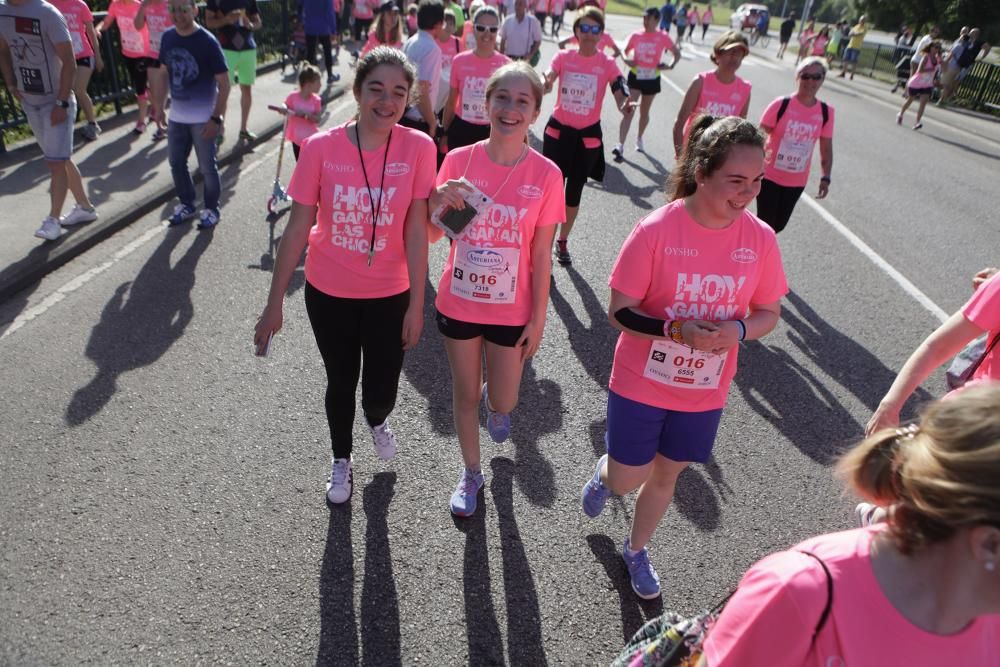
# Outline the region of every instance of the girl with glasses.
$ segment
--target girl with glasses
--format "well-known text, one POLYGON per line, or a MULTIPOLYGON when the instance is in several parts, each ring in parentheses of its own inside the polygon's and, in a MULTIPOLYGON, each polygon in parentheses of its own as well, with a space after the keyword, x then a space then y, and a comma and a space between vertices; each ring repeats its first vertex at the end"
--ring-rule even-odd
POLYGON ((757 198, 757 215, 777 232, 781 232, 787 224, 797 202, 808 183, 811 161, 815 145, 819 143, 822 175, 819 181, 817 199, 826 198, 830 187, 833 157, 834 108, 816 97, 828 71, 825 57, 817 55, 804 58, 796 69, 797 89, 795 95, 775 98, 765 110, 760 121, 760 127, 768 136, 766 170, 760 193, 757 198))
POLYGON ((486 108, 486 87, 491 75, 511 60, 495 50, 500 21, 498 12, 493 7, 485 6, 480 8, 475 14, 472 21, 476 44, 474 51, 464 51, 453 58, 450 77, 448 98, 443 108, 442 124, 445 134, 440 143, 440 152, 443 153, 487 139, 490 134, 490 121, 486 108))

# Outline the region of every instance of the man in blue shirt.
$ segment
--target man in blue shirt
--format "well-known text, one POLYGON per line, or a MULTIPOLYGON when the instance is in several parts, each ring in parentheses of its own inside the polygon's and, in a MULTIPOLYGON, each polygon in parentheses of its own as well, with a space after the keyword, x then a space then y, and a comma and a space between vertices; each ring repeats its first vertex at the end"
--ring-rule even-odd
POLYGON ((170 225, 177 225, 194 218, 197 212, 195 205, 196 193, 187 163, 193 146, 204 181, 204 207, 200 214, 198 228, 205 229, 214 227, 220 219, 219 202, 221 186, 216 160, 216 138, 220 136, 230 87, 227 64, 220 44, 209 31, 195 23, 196 8, 194 0, 169 0, 169 9, 175 26, 165 32, 161 40, 160 60, 167 69, 171 99, 168 120, 169 163, 180 203, 175 208, 169 219, 170 225))
POLYGON ((675 7, 671 0, 669 0, 660 8, 660 15, 659 28, 660 30, 668 33, 672 24, 675 12, 675 7))

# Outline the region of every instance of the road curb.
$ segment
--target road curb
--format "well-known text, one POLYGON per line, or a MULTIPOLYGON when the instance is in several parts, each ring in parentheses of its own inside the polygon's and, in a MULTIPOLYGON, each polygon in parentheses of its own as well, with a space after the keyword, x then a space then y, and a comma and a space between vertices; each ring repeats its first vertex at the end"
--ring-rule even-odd
MULTIPOLYGON (((50 273, 126 227, 162 206, 175 196, 175 189, 172 184, 154 192, 141 204, 118 215, 107 218, 102 217, 66 239, 38 262, 26 262, 27 257, 15 263, 13 270, 0 271, 0 302, 10 299, 13 295, 38 282, 50 273), (16 266, 25 263, 23 267, 16 266)), ((284 120, 275 122, 259 134, 252 147, 260 145, 282 132, 284 120)), ((247 154, 237 143, 216 159, 220 168, 230 164, 237 156, 247 154)), ((322 96, 325 105, 342 96, 347 90, 347 86, 339 86, 322 96)), ((194 176, 195 183, 201 181, 200 172, 194 176)))

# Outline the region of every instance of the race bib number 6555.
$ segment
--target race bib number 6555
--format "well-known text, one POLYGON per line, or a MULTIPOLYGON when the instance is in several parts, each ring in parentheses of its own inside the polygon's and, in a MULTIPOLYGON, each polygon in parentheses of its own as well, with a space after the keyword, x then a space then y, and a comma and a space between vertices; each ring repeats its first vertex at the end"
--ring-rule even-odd
POLYGON ((644 377, 676 388, 687 389, 718 389, 727 354, 718 355, 696 350, 669 340, 657 340, 652 343, 644 372, 644 377))

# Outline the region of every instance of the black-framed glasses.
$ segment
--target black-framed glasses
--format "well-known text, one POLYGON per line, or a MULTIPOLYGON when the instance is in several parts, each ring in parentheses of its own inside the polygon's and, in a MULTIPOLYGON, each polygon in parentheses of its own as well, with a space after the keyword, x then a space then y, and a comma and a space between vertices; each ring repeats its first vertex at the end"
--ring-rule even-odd
POLYGON ((496 34, 500 28, 497 26, 488 26, 480 24, 475 24, 475 30, 480 33, 491 32, 489 33, 496 34))
POLYGON ((813 74, 804 73, 800 75, 800 79, 808 81, 819 81, 823 79, 825 75, 821 73, 813 74))
POLYGON ((600 25, 594 24, 583 24, 581 23, 578 27, 581 32, 585 34, 592 34, 596 35, 601 33, 603 29, 600 25))

